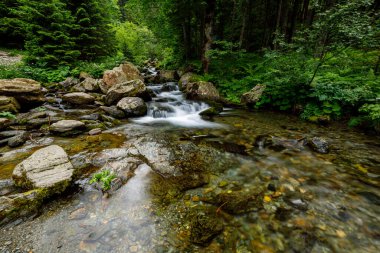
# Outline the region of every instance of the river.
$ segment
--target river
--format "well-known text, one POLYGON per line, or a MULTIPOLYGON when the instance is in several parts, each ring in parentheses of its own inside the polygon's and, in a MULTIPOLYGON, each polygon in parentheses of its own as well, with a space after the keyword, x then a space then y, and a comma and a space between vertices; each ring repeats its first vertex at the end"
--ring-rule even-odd
POLYGON ((63 146, 72 158, 92 159, 92 167, 63 198, 51 199, 39 214, 24 220, 18 220, 0 229, 0 252, 313 252, 380 252, 380 138, 375 136, 369 136, 335 123, 324 127, 301 121, 295 117, 271 112, 250 112, 243 110, 226 108, 221 114, 210 119, 203 119, 198 113, 208 108, 207 103, 185 100, 175 83, 148 86, 157 95, 148 105, 148 116, 123 122, 120 126, 108 130, 94 143, 86 137, 66 138, 44 137, 17 149, 2 148, 0 179, 9 178, 15 165, 40 147, 53 143, 63 146), (110 195, 105 195, 88 183, 91 173, 99 168, 98 164, 120 162, 125 150, 136 150, 147 162, 137 166, 128 182, 110 195), (329 144, 329 151, 326 155, 314 151, 305 143, 312 137, 324 138, 329 144))

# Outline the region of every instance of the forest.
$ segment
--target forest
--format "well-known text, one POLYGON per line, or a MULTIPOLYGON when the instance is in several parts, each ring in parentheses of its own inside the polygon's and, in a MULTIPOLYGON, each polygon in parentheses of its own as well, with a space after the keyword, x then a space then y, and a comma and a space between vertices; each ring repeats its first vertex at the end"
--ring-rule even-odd
POLYGON ((380 64, 379 1, 363 0, 234 0, 196 1, 172 0, 67 1, 53 0, 43 1, 3 0, 0 6, 1 20, 0 26, 1 46, 15 50, 21 50, 25 57, 25 64, 16 68, 1 68, 1 78, 27 76, 46 82, 57 82, 68 76, 87 70, 99 76, 103 70, 125 59, 141 65, 149 59, 158 59, 160 68, 191 70, 197 73, 199 79, 213 82, 226 99, 233 103, 239 103, 241 95, 259 84, 267 85, 263 96, 251 107, 258 108, 267 108, 297 113, 304 119, 316 121, 321 118, 334 120, 347 119, 352 126, 378 126, 380 118, 380 108, 378 102, 380 85, 379 80, 380 64))

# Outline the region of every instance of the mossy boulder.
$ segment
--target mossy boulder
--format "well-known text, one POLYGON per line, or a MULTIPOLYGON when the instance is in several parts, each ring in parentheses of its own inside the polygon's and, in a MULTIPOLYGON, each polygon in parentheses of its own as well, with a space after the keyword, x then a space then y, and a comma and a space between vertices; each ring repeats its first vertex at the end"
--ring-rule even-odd
POLYGON ((4 196, 0 197, 0 225, 5 224, 20 217, 26 216, 38 211, 39 208, 43 202, 44 199, 49 195, 48 190, 44 189, 35 189, 23 193, 13 194, 14 195, 4 196))

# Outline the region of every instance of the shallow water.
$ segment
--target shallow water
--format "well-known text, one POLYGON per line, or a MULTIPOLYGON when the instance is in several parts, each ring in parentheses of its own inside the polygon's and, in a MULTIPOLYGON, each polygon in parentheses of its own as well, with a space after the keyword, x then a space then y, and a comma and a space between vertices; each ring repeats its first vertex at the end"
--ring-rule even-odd
MULTIPOLYGON (((149 165, 140 165, 130 180, 118 190, 107 197, 88 183, 86 177, 78 182, 82 189, 64 199, 51 202, 38 218, 1 229, 0 244, 11 240, 11 248, 31 249, 35 252, 314 252, 380 252, 380 166, 380 139, 334 124, 328 127, 321 127, 301 121, 294 117, 268 112, 250 112, 239 110, 228 110, 208 123, 199 117, 195 124, 201 122, 195 129, 189 123, 181 124, 178 116, 175 123, 160 117, 159 122, 139 119, 106 132, 125 137, 122 142, 110 141, 114 145, 94 149, 89 153, 105 152, 115 147, 126 149, 136 148, 149 161, 149 165), (301 144, 304 139, 316 136, 326 138, 330 144, 330 153, 320 154, 301 144), (261 141, 265 137, 281 144, 264 145, 261 141)), ((80 150, 71 149, 72 155, 80 150)), ((89 147, 85 145, 81 150, 89 147)))

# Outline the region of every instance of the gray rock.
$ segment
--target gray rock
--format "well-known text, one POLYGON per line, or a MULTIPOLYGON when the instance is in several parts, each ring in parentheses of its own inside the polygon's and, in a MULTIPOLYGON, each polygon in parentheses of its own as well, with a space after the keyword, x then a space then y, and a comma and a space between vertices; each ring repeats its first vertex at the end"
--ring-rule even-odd
POLYGON ((193 72, 188 72, 181 76, 181 77, 179 81, 179 86, 181 89, 182 90, 186 90, 188 84, 195 81, 196 74, 192 73, 193 72))
POLYGON ((49 194, 58 193, 64 191, 71 181, 74 171, 73 167, 66 152, 60 146, 52 145, 41 149, 32 154, 31 156, 16 166, 13 172, 13 179, 16 185, 27 189, 46 188, 50 190, 49 194))
POLYGON ((101 106, 100 109, 101 109, 108 114, 113 117, 118 119, 122 119, 125 118, 125 115, 123 111, 118 109, 116 106, 112 106, 108 107, 104 106, 101 106))
POLYGON ((89 77, 85 79, 80 83, 73 87, 74 90, 80 92, 96 92, 100 90, 99 84, 101 80, 98 80, 91 77, 89 77))
POLYGON ((144 83, 140 80, 131 80, 133 81, 122 82, 124 83, 119 83, 113 86, 108 90, 105 101, 107 105, 111 105, 116 103, 125 97, 141 97, 145 99, 145 100, 149 100, 150 96, 148 91, 144 83))
POLYGON ((262 95, 266 88, 266 85, 259 84, 249 91, 250 92, 244 93, 241 97, 241 103, 247 105, 255 105, 260 99, 262 95))
POLYGON ((117 107, 118 108, 123 111, 127 117, 132 116, 142 116, 146 114, 147 112, 147 106, 143 99, 135 97, 125 97, 118 102, 117 107))
POLYGON ((71 77, 66 78, 64 81, 63 81, 59 83, 62 87, 67 89, 68 88, 72 87, 78 84, 79 84, 79 80, 78 79, 71 77))
POLYGON ((200 81, 198 82, 188 83, 185 90, 183 91, 186 93, 186 97, 189 99, 199 100, 203 100, 220 101, 221 99, 219 92, 211 82, 206 82, 200 81))
POLYGON ((329 144, 327 140, 323 138, 319 137, 314 137, 308 140, 308 145, 310 148, 316 152, 323 154, 327 154, 329 151, 329 144))
POLYGON ((10 131, 6 131, 0 132, 0 139, 4 139, 12 137, 26 133, 26 131, 22 130, 8 130, 10 131))
POLYGON ((16 191, 16 188, 13 181, 9 179, 7 180, 0 180, 0 196, 3 196, 13 192, 16 191))
POLYGON ((83 122, 74 120, 61 120, 51 125, 50 130, 55 133, 62 134, 78 134, 83 130, 85 129, 85 125, 83 122))
POLYGON ((98 128, 94 128, 96 129, 91 129, 93 130, 89 131, 89 135, 98 135, 102 133, 102 129, 98 128))
POLYGON ((29 138, 29 134, 26 132, 15 136, 8 139, 8 146, 13 148, 16 147, 22 146, 29 138))
POLYGON ((73 104, 80 105, 92 104, 95 100, 96 99, 92 96, 86 93, 82 92, 73 92, 75 93, 70 93, 66 94, 62 97, 63 101, 73 104))

